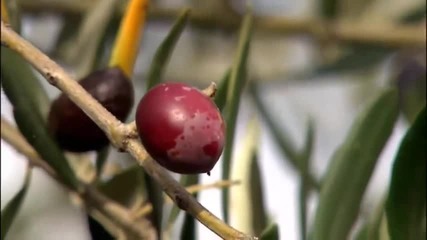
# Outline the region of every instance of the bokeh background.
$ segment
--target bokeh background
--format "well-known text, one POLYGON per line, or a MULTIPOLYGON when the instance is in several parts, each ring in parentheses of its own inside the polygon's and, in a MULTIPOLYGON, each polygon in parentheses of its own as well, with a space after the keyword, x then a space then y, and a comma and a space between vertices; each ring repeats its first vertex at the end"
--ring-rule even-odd
MULTIPOLYGON (((258 29, 253 34, 249 64, 250 78, 256 80, 264 103, 284 134, 299 147, 303 144, 308 118, 314 119, 315 141, 311 164, 311 171, 320 178, 324 172, 333 153, 345 137, 356 116, 376 95, 381 89, 396 80, 396 75, 408 68, 407 80, 420 69, 425 72, 425 51, 408 47, 388 50, 381 55, 382 49, 378 45, 371 47, 372 51, 360 51, 359 57, 343 66, 336 65, 347 51, 342 45, 327 41, 323 42, 309 34, 290 34, 258 29), (315 71, 326 64, 332 66, 329 70, 315 71)), ((279 224, 281 239, 299 239, 299 223, 298 204, 299 174, 294 170, 280 150, 262 116, 258 116, 252 97, 245 91, 240 107, 235 144, 234 158, 238 158, 242 148, 249 121, 255 117, 260 121, 259 160, 266 208, 270 217, 279 224)), ((38 239, 82 239, 91 239, 87 226, 87 220, 82 210, 72 204, 65 191, 42 171, 35 169, 28 194, 7 239, 15 240, 38 239)), ((217 27, 207 26, 187 26, 175 49, 166 71, 165 80, 186 82, 202 88, 212 81, 218 82, 232 62, 237 43, 237 29, 225 29, 220 23, 217 27)), ((68 70, 77 76, 84 71, 83 56, 70 57, 64 48, 58 52, 58 39, 67 11, 83 12, 94 0, 18 0, 22 17, 22 35, 43 51, 56 59, 68 70)), ((366 27, 395 24, 404 16, 415 10, 425 8, 425 0, 341 0, 338 9, 340 21, 354 22, 366 27)), ((361 214, 369 213, 378 205, 388 186, 392 161, 399 143, 409 124, 408 116, 402 114, 388 143, 382 154, 363 200, 361 214)), ((134 83, 137 99, 144 94, 144 77, 156 49, 168 32, 174 19, 174 15, 167 17, 152 17, 147 23, 136 65, 134 83)), ((312 0, 252 0, 254 16, 262 18, 317 19, 321 18, 320 1, 312 0)), ((3 208, 22 186, 26 167, 26 159, 1 140, 1 207, 3 208)), ((151 3, 158 9, 178 9, 190 5, 195 13, 213 14, 225 18, 244 13, 245 1, 224 1, 158 0, 151 3)), ((216 215, 221 217, 221 190, 203 190, 199 195, 200 202, 216 215)), ((126 154, 113 151, 108 161, 125 169, 134 163, 126 154)), ((1 100, 1 115, 13 122, 11 105, 2 91, 1 100)), ((202 183, 211 183, 221 178, 221 168, 219 163, 211 172, 211 176, 202 175, 202 183)), ((198 239, 218 239, 218 237, 198 223, 198 239)), ((317 195, 311 193, 309 203, 309 222, 313 217, 317 195)), ((52 99, 60 92, 42 81, 52 99)), ((232 225, 239 225, 238 220, 232 217, 232 225)), ((425 25, 424 19, 419 25, 425 25)))

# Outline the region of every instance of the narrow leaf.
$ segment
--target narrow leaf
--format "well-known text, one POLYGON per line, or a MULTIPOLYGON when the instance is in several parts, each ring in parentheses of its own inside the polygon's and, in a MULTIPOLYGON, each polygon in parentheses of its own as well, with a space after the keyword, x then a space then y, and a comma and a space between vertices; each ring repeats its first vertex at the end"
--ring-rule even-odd
POLYGON ((230 192, 229 202, 230 224, 241 231, 253 235, 259 235, 266 226, 266 217, 262 186, 262 179, 258 163, 257 153, 257 149, 260 132, 258 120, 254 117, 248 124, 246 133, 241 146, 235 159, 233 159, 231 174, 231 179, 238 179, 242 182, 230 192))
POLYGON ((410 127, 402 141, 393 165, 391 181, 386 207, 386 211, 388 222, 388 227, 391 240, 398 240, 402 239, 409 240, 413 240, 422 239, 423 226, 423 218, 425 217, 426 203, 426 152, 425 148, 427 144, 426 135, 426 107, 424 107, 411 127, 410 127))
POLYGON ((313 150, 314 140, 314 123, 312 119, 309 119, 307 126, 307 130, 304 147, 300 154, 301 158, 301 180, 299 193, 300 221, 300 229, 301 239, 304 240, 306 239, 307 229, 307 197, 309 192, 310 174, 309 176, 310 170, 310 161, 313 150))
POLYGON ((381 95, 360 114, 354 123, 349 134, 344 142, 335 153, 332 158, 323 181, 314 223, 313 240, 339 240, 346 239, 357 217, 359 210, 361 201, 367 185, 374 170, 377 160, 393 129, 398 115, 398 102, 397 91, 394 89, 388 89, 381 93, 381 95))
MULTIPOLYGON (((196 221, 194 217, 187 213, 185 213, 185 216, 183 225, 181 233, 181 238, 179 239, 188 240, 195 240, 196 238, 196 221)), ((197 184, 198 184, 199 180, 199 175, 187 175, 187 179, 185 187, 186 186, 197 184)), ((194 193, 193 195, 197 200, 198 193, 194 193)), ((176 208, 176 205, 172 206, 176 208)))
POLYGON ((161 235, 162 233, 162 228, 163 206, 164 200, 163 196, 163 192, 162 189, 158 183, 151 178, 148 174, 144 174, 145 185, 148 197, 149 202, 152 204, 153 210, 150 216, 152 222, 157 231, 157 233, 158 239, 162 239, 161 235))
MULTIPOLYGON (((198 175, 182 175, 180 178, 180 185, 185 187, 188 186, 193 185, 198 183, 199 179, 198 175)), ((181 210, 174 204, 170 212, 168 219, 167 225, 167 229, 169 229, 170 230, 173 226, 181 210)), ((197 193, 193 196, 197 197, 197 193)))
MULTIPOLYGON (((71 43, 70 41, 66 49, 64 49, 66 55, 66 59, 74 65, 76 65, 77 72, 76 75, 79 79, 87 75, 92 72, 96 57, 97 49, 104 34, 108 26, 110 20, 114 14, 118 1, 116 0, 105 0, 103 1, 96 2, 94 7, 87 10, 82 21, 77 34, 71 43)), ((66 26, 70 28, 70 25, 66 26)))
MULTIPOLYGON (((227 128, 226 131, 226 145, 224 150, 222 164, 223 162, 222 177, 223 180, 229 179, 234 137, 234 136, 240 100, 242 90, 246 82, 247 61, 249 53, 250 39, 251 39, 253 24, 253 17, 252 10, 249 10, 244 17, 240 32, 238 47, 234 62, 231 70, 227 96, 227 102, 229 102, 226 115, 227 128)), ((222 204, 225 222, 228 222, 228 188, 223 188, 222 204)))
POLYGON ((98 184, 98 188, 105 194, 110 198, 114 200, 122 205, 127 207, 131 207, 143 200, 144 192, 142 187, 144 182, 143 176, 143 172, 139 166, 133 166, 119 173, 114 176, 109 180, 98 184))
POLYGON ((41 84, 40 80, 36 77, 35 73, 32 68, 20 55, 13 51, 8 48, 1 46, 1 68, 2 82, 13 81, 11 84, 13 84, 21 94, 25 91, 25 96, 19 96, 24 98, 24 97, 36 107, 33 111, 38 111, 42 116, 45 122, 47 118, 50 106, 50 101, 46 91, 41 84))
POLYGON ((18 127, 26 139, 49 165, 56 170, 59 175, 64 181, 64 183, 75 189, 79 186, 78 181, 63 153, 59 148, 48 132, 40 112, 35 109, 38 109, 30 89, 26 86, 22 84, 23 79, 17 81, 9 66, 11 59, 5 55, 8 50, 7 48, 2 47, 1 56, 1 70, 2 83, 4 91, 13 106, 13 113, 18 127))
POLYGON ((220 83, 215 96, 214 100, 218 108, 221 112, 223 112, 226 105, 227 99, 228 86, 229 86, 231 72, 229 68, 224 75, 220 83))
MULTIPOLYGON (((165 68, 175 46, 184 29, 189 17, 190 10, 186 8, 181 14, 174 24, 171 30, 163 41, 160 45, 155 54, 148 73, 147 82, 147 89, 149 89, 160 82, 165 68)), ((156 182, 151 180, 150 176, 146 176, 146 187, 149 193, 148 192, 149 199, 153 206, 153 219, 154 223, 160 235, 161 229, 162 218, 163 212, 163 200, 162 191, 160 187, 156 182)), ((174 222, 180 210, 173 208, 170 216, 168 222, 174 222)))
POLYGON ((339 4, 339 0, 323 0, 319 1, 320 4, 321 14, 324 18, 329 19, 333 19, 337 16, 339 4))
MULTIPOLYGON (((301 154, 288 137, 290 135, 281 127, 274 121, 272 115, 268 113, 267 108, 261 99, 258 85, 253 81, 249 81, 249 90, 254 101, 255 105, 262 116, 267 125, 271 132, 275 141, 278 145, 283 155, 283 159, 287 160, 295 169, 302 173, 301 162, 302 153, 304 153, 304 149, 301 154)), ((316 189, 320 189, 320 185, 317 181, 315 177, 308 173, 309 182, 309 186, 310 186, 316 189)))
POLYGON ((162 75, 167 64, 169 60, 173 50, 186 25, 187 24, 190 12, 190 9, 185 9, 180 15, 174 24, 167 36, 160 45, 155 54, 152 61, 150 68, 148 72, 147 81, 147 89, 149 89, 157 84, 161 81, 162 75))
POLYGON ((264 230, 260 236, 260 240, 279 240, 279 228, 277 224, 278 223, 272 223, 264 230))
POLYGON ((378 240, 382 239, 380 230, 382 222, 385 220, 385 210, 384 212, 385 201, 383 200, 368 218, 360 229, 355 238, 357 240, 378 240))
POLYGON ((183 240, 194 240, 196 239, 196 235, 195 226, 196 228, 195 221, 194 217, 187 213, 185 213, 185 215, 183 227, 181 233, 180 239, 183 240))
POLYGON ((28 167, 25 177, 24 183, 22 188, 21 189, 4 208, 1 212, 1 240, 5 239, 5 237, 13 222, 20 208, 28 190, 30 182, 32 170, 31 167, 28 167))
POLYGON ((96 170, 98 180, 101 177, 102 171, 109 154, 110 150, 110 146, 109 146, 104 147, 104 148, 97 152, 97 156, 95 164, 96 164, 96 170))

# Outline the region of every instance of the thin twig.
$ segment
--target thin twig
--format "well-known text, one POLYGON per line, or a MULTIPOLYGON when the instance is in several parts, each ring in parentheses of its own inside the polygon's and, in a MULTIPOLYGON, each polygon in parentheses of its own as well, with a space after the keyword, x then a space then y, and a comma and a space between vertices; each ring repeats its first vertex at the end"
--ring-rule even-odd
MULTIPOLYGON (((114 146, 130 153, 152 178, 156 180, 167 194, 173 199, 177 206, 186 211, 207 227, 224 239, 255 239, 255 238, 240 232, 225 223, 206 209, 193 197, 162 167, 155 161, 148 157, 147 153, 139 141, 128 136, 128 128, 110 113, 87 92, 68 74, 58 65, 27 41, 19 36, 11 29, 6 26, 2 20, 1 27, 1 42, 22 56, 53 85, 61 90, 95 122, 106 134, 114 146)), ((89 195, 92 189, 88 188, 89 195)))
POLYGON ((91 186, 86 185, 82 192, 78 193, 71 189, 66 184, 62 184, 61 180, 57 177, 57 173, 43 160, 42 160, 38 154, 24 138, 19 132, 19 131, 3 118, 1 118, 1 136, 4 140, 29 159, 31 165, 42 168, 48 175, 55 179, 64 186, 68 188, 67 190, 84 200, 84 202, 89 209, 95 209, 110 219, 110 220, 129 232, 141 239, 154 239, 155 234, 151 225, 147 220, 141 219, 136 220, 132 217, 132 213, 128 210, 112 200, 108 198, 103 194, 91 186))
MULTIPOLYGON (((240 183, 240 181, 221 180, 211 184, 204 184, 206 185, 198 184, 192 185, 185 188, 190 194, 193 194, 200 191, 205 190, 216 188, 220 188, 232 186, 240 183)), ((137 210, 135 211, 133 216, 136 218, 142 217, 152 212, 152 207, 151 203, 146 203, 141 207, 137 210)), ((166 197, 165 200, 167 203, 171 203, 173 201, 168 197, 166 197)))
MULTIPOLYGON (((298 19, 286 17, 256 17, 254 20, 254 29, 263 33, 284 34, 307 34, 317 39, 322 40, 328 39, 339 42, 348 43, 354 43, 377 44, 383 46, 402 48, 425 47, 426 41, 426 29, 424 24, 416 26, 408 25, 399 25, 390 23, 386 25, 373 23, 368 25, 351 22, 324 22, 318 19, 298 19)), ((97 1, 46 1, 40 2, 27 0, 20 2, 23 11, 32 12, 40 12, 49 11, 58 13, 81 14, 88 9, 92 8, 97 1)), ((227 30, 233 30, 238 29, 241 19, 234 17, 224 16, 223 12, 212 12, 192 11, 190 19, 190 24, 206 28, 219 28, 227 30)), ((148 20, 155 21, 161 20, 172 21, 179 15, 181 9, 168 9, 152 6, 149 10, 148 20)), ((124 3, 117 10, 118 14, 122 15, 124 11, 124 3)))

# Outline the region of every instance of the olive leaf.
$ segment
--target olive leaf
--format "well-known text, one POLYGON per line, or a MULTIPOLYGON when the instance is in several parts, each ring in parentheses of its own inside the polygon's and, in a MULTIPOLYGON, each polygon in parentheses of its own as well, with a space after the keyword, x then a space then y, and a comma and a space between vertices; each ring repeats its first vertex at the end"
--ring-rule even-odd
POLYGON ((115 175, 109 180, 98 184, 98 188, 108 197, 122 205, 130 208, 139 202, 143 200, 145 193, 141 187, 144 183, 144 179, 142 175, 143 174, 139 166, 134 166, 126 169, 115 175))
MULTIPOLYGON (((259 92, 259 86, 253 81, 249 81, 249 90, 255 105, 266 123, 272 134, 275 141, 279 146, 282 153, 284 157, 283 159, 288 160, 291 165, 292 166, 301 173, 302 173, 301 159, 311 151, 311 146, 309 145, 305 146, 301 152, 295 147, 293 142, 288 138, 289 134, 273 120, 273 118, 269 112, 268 114, 267 108, 262 101, 261 96, 259 92)), ((315 189, 320 189, 320 185, 312 174, 307 173, 308 182, 309 186, 315 189)), ((307 141, 307 145, 308 143, 313 144, 307 141)), ((311 134, 309 130, 308 133, 311 134)), ((305 139, 309 140, 309 138, 305 139)))
MULTIPOLYGON (((229 84, 227 94, 227 102, 229 103, 226 114, 227 127, 226 132, 226 143, 223 155, 222 179, 224 180, 229 179, 234 137, 239 106, 242 90, 246 82, 247 74, 247 61, 249 53, 250 39, 251 39, 253 24, 253 16, 251 8, 245 15, 241 26, 237 52, 231 70, 229 84)), ((225 222, 228 221, 228 188, 223 188, 222 204, 225 222)))
POLYGON ((331 240, 339 240, 346 239, 357 217, 359 210, 361 201, 367 185, 374 170, 377 160, 393 129, 398 115, 398 99, 396 89, 387 89, 381 93, 379 97, 362 112, 358 116, 344 142, 333 155, 324 178, 314 221, 314 227, 311 239, 316 240, 328 239, 331 240))
POLYGON ((147 82, 147 89, 151 88, 160 82, 166 66, 172 52, 188 21, 189 16, 190 12, 190 9, 185 9, 180 15, 169 32, 167 36, 160 45, 155 54, 153 58, 152 62, 148 71, 147 82))
MULTIPOLYGON (((93 69, 96 57, 97 49, 112 17, 118 4, 118 0, 108 0, 106 1, 102 1, 96 2, 94 7, 88 9, 83 18, 74 38, 64 47, 64 58, 70 63, 76 66, 77 70, 76 76, 79 79, 90 73, 93 69)), ((66 28, 73 28, 73 25, 68 24, 66 28)))
POLYGON ((215 103, 220 111, 223 112, 227 102, 227 95, 229 84, 231 72, 229 68, 225 73, 220 83, 214 98, 215 103))
POLYGON ((231 172, 231 179, 238 179, 242 182, 230 192, 229 203, 229 210, 230 214, 233 218, 230 224, 241 231, 254 235, 259 235, 266 226, 266 213, 262 185, 262 179, 259 166, 257 153, 259 144, 260 130, 259 123, 256 117, 254 117, 248 122, 246 133, 242 140, 242 144, 237 153, 236 158, 234 157, 231 172))
POLYGON ((16 65, 10 64, 14 56, 10 50, 2 46, 1 49, 1 70, 2 83, 4 91, 13 106, 13 112, 18 128, 26 139, 46 162, 55 170, 65 183, 74 189, 79 188, 79 183, 75 175, 65 157, 63 153, 59 148, 48 132, 41 112, 36 110, 38 105, 36 103, 35 96, 28 87, 33 85, 28 85, 16 80, 14 71, 10 67, 16 65))
MULTIPOLYGON (((181 232, 181 238, 179 239, 191 240, 195 239, 196 235, 196 230, 195 225, 196 227, 196 221, 194 217, 189 214, 185 212, 184 211, 185 215, 184 221, 181 232)), ((198 184, 199 180, 199 175, 185 175, 186 179, 186 185, 183 186, 188 186, 196 184, 198 184)), ((197 199, 198 194, 197 192, 192 195, 197 199)), ((174 205, 173 208, 176 208, 176 205, 174 205)))
POLYGON ((415 121, 409 129, 403 139, 401 143, 393 165, 389 194, 386 204, 386 211, 389 231, 391 240, 396 240, 400 239, 411 240, 422 239, 423 229, 425 222, 423 224, 423 218, 425 218, 426 202, 426 152, 425 147, 427 143, 425 134, 426 130, 426 108, 425 105, 423 109, 419 114, 415 121))
POLYGON ((299 204, 300 210, 299 208, 300 218, 300 229, 301 239, 304 240, 306 239, 307 227, 307 198, 309 191, 310 175, 310 161, 313 150, 314 142, 314 121, 310 118, 307 124, 307 130, 305 138, 305 141, 303 149, 300 154, 301 158, 301 172, 300 179, 299 200, 299 204))
POLYGON ((32 172, 32 168, 28 166, 26 173, 24 181, 24 183, 21 189, 4 208, 1 212, 1 240, 5 239, 5 237, 17 214, 20 208, 28 190, 30 183, 32 172))
POLYGON ((107 146, 103 148, 97 152, 97 156, 96 161, 95 161, 97 178, 99 179, 101 176, 103 168, 107 160, 110 151, 110 147, 108 144, 107 146))
POLYGON ((279 228, 277 224, 278 223, 271 223, 264 229, 260 236, 260 240, 279 240, 279 228))
MULTIPOLYGON (((2 83, 9 81, 14 81, 13 85, 19 85, 17 91, 21 92, 25 92, 25 96, 21 97, 25 97, 27 102, 32 102, 35 108, 33 110, 38 111, 41 116, 43 117, 43 121, 46 121, 48 114, 50 105, 50 101, 46 91, 30 65, 18 54, 10 49, 3 46, 1 46, 1 65, 2 83)), ((9 93, 8 97, 11 102, 15 101, 9 98, 14 98, 14 96, 9 93)), ((6 88, 5 91, 9 91, 6 88)))
MULTIPOLYGON (((173 227, 176 220, 180 212, 180 209, 175 205, 174 204, 172 208, 170 211, 169 216, 167 222, 167 227, 165 227, 169 230, 173 227)), ((198 175, 181 175, 180 180, 180 185, 185 187, 188 186, 199 183, 198 182, 198 175)))

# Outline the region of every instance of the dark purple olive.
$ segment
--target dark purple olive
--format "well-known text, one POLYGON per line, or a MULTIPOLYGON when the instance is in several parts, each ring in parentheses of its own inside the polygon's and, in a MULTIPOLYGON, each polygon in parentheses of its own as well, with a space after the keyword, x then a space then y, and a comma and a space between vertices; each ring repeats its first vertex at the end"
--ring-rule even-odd
MULTIPOLYGON (((65 95, 61 94, 52 104, 48 119, 49 130, 53 135, 60 147, 65 150, 73 152, 83 152, 95 150, 99 150, 109 144, 109 140, 103 131, 77 106, 65 95)), ((108 68, 91 73, 78 83, 87 91, 109 111, 120 120, 123 121, 128 117, 134 102, 134 93, 132 83, 119 68, 108 68)))

